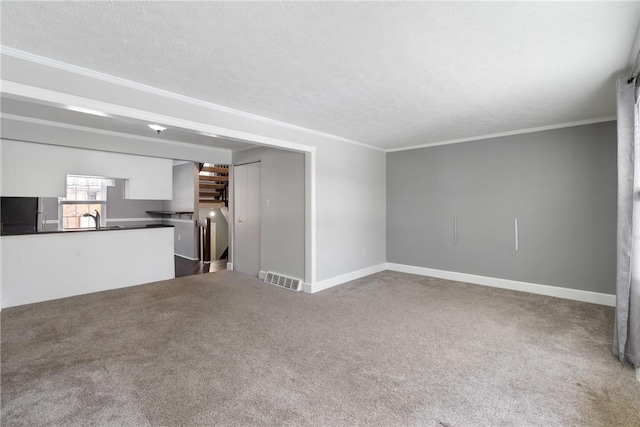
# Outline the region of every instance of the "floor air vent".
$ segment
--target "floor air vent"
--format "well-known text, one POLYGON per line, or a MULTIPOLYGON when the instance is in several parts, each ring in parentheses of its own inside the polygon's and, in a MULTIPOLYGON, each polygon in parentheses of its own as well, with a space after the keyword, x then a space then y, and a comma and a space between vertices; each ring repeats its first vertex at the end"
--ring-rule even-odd
POLYGON ((264 279, 265 282, 287 289, 298 291, 302 290, 302 280, 285 276, 271 272, 267 272, 264 279))

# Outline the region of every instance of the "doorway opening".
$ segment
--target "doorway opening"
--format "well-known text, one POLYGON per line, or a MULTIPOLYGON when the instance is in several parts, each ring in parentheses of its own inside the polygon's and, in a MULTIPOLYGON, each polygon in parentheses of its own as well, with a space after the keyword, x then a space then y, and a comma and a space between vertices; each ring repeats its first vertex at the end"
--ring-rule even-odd
POLYGON ((188 162, 176 162, 174 163, 173 184, 173 207, 183 209, 190 212, 189 219, 175 222, 176 232, 174 244, 175 258, 175 276, 180 277, 197 274, 210 273, 226 269, 229 250, 228 232, 229 204, 229 165, 223 164, 188 162))

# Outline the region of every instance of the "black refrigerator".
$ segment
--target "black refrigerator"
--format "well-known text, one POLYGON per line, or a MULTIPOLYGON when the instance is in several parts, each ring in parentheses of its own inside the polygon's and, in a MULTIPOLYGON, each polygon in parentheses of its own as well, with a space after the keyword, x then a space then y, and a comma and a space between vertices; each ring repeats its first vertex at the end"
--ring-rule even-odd
POLYGON ((39 198, 35 197, 0 197, 0 230, 2 234, 12 234, 33 233, 40 231, 39 212, 39 198))

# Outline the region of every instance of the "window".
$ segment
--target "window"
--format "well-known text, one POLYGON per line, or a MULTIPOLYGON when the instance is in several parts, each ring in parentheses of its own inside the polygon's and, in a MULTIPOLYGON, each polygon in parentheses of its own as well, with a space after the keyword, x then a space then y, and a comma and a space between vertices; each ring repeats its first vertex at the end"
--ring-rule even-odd
POLYGON ((61 219, 62 229, 72 229, 93 228, 96 226, 95 219, 87 215, 95 215, 96 210, 100 215, 101 226, 105 226, 105 220, 107 197, 107 187, 115 185, 113 179, 98 177, 74 175, 68 175, 66 186, 66 197, 59 199, 60 212, 59 216, 61 219))

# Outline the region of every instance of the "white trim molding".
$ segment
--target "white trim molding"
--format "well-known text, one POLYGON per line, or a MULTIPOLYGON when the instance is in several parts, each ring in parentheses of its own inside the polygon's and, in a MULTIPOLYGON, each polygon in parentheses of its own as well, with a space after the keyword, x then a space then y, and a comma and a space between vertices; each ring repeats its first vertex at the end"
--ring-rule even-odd
POLYGON ((388 153, 391 152, 404 151, 452 144, 461 143, 494 138, 544 131, 599 123, 613 121, 617 120, 616 116, 607 116, 598 118, 562 123, 551 125, 503 132, 462 138, 450 140, 440 141, 409 146, 395 148, 384 150, 388 153))
POLYGON ((382 264, 375 265, 334 277, 310 284, 304 282, 303 290, 308 293, 316 293, 332 287, 383 271, 387 268, 385 263, 380 263, 382 264))
POLYGON ((229 261, 226 266, 227 271, 228 270, 232 270, 231 271, 235 268, 233 268, 233 263, 229 263, 229 261))
POLYGON ((316 263, 317 227, 316 204, 316 190, 317 186, 316 177, 316 147, 314 146, 312 150, 305 154, 305 283, 315 283, 316 279, 316 263))
POLYGON ((386 263, 387 270, 432 277, 475 284, 486 286, 525 292, 591 303, 609 306, 616 306, 616 296, 614 295, 581 290, 511 280, 442 270, 392 263, 386 263))
POLYGON ((309 294, 313 293, 312 289, 312 285, 310 283, 304 282, 303 281, 302 288, 303 292, 305 293, 309 293, 309 294))

